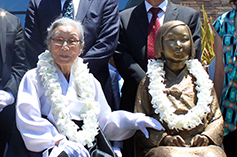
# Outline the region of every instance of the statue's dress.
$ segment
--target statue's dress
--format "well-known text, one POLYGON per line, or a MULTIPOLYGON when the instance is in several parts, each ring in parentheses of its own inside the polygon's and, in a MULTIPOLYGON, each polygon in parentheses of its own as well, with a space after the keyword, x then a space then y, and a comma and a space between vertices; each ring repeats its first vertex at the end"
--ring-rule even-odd
MULTIPOLYGON (((169 129, 166 122, 160 121, 159 115, 155 113, 151 103, 151 96, 148 91, 149 79, 147 76, 141 82, 138 89, 136 101, 135 106, 135 112, 141 112, 158 120, 163 126, 167 130, 163 131, 158 131, 153 129, 149 129, 149 136, 148 140, 140 131, 137 131, 135 135, 136 145, 136 156, 139 157, 149 156, 156 157, 170 157, 179 156, 186 157, 184 156, 193 157, 212 156, 221 157, 226 156, 224 152, 220 146, 222 142, 223 138, 223 120, 221 112, 218 103, 217 99, 216 94, 213 87, 211 94, 213 97, 212 103, 208 105, 210 105, 211 112, 202 120, 203 123, 194 128, 190 130, 181 130, 169 129), (185 141, 186 145, 185 147, 169 146, 165 146, 163 140, 167 135, 180 135, 185 141), (190 147, 192 138, 197 134, 204 135, 208 137, 209 141, 209 145, 200 147, 190 147)), ((176 109, 175 114, 186 114, 188 110, 194 107, 197 102, 197 94, 194 82, 197 80, 188 72, 187 68, 183 69, 179 74, 180 75, 176 75, 171 71, 165 67, 165 75, 166 93, 168 98, 172 103, 174 108, 176 109)))

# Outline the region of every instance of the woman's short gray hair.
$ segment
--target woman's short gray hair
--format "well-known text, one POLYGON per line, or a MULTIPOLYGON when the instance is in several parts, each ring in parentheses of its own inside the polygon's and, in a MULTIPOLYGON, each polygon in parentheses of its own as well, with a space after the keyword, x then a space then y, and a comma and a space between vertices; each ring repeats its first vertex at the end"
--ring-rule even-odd
POLYGON ((50 43, 51 38, 54 33, 56 28, 60 26, 65 26, 69 25, 77 29, 78 31, 79 38, 80 44, 83 48, 84 44, 84 34, 83 27, 80 21, 73 20, 65 17, 61 17, 63 18, 60 18, 54 21, 47 30, 48 32, 46 39, 46 43, 50 43))

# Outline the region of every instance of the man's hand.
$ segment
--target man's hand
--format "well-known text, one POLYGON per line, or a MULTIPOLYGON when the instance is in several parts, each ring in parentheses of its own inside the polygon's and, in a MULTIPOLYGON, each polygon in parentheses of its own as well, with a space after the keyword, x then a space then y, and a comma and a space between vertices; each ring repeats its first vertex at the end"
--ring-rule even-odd
POLYGON ((14 103, 14 98, 12 94, 3 90, 0 90, 0 113, 2 111, 5 106, 6 108, 6 106, 11 104, 14 103))

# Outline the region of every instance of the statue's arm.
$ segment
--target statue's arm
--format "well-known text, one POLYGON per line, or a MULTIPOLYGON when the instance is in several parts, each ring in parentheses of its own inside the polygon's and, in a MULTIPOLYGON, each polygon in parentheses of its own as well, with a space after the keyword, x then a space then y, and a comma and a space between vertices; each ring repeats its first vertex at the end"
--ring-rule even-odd
MULTIPOLYGON (((148 77, 145 77, 140 83, 138 88, 137 93, 135 104, 135 108, 134 112, 139 112, 144 113, 148 116, 150 116, 158 120, 159 122, 159 119, 157 119, 158 115, 155 115, 153 108, 152 110, 151 97, 148 92, 148 87, 149 81, 148 77)), ((160 131, 148 128, 149 134, 149 138, 146 138, 142 132, 141 131, 137 131, 135 135, 136 142, 138 143, 143 147, 155 147, 161 145, 162 141, 167 134, 165 131, 160 131)), ((161 121, 160 123, 162 124, 161 121)))
POLYGON ((208 137, 210 141, 209 140, 209 144, 214 144, 220 146, 222 142, 224 133, 223 125, 224 123, 221 111, 219 105, 215 90, 213 87, 212 92, 213 100, 211 106, 211 112, 208 116, 207 119, 208 123, 205 129, 202 133, 202 135, 204 135, 208 137))

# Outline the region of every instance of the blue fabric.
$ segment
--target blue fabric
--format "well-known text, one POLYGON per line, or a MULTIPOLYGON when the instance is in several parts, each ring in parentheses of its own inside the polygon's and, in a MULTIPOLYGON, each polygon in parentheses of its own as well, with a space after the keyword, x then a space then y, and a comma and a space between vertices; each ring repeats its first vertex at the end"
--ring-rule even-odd
POLYGON ((117 69, 113 67, 113 66, 109 64, 109 70, 111 79, 111 83, 113 92, 113 100, 111 105, 110 103, 110 106, 112 110, 112 111, 117 110, 119 109, 120 103, 120 91, 119 87, 120 89, 119 82, 119 76, 122 77, 118 74, 120 73, 117 73, 117 69))
POLYGON ((2 58, 1 47, 0 48, 0 79, 1 81, 2 77, 3 63, 2 58))
POLYGON ((72 0, 66 0, 65 4, 64 2, 63 11, 63 16, 65 17, 69 17, 67 18, 73 19, 74 17, 74 13, 73 4, 72 0))
POLYGON ((216 31, 222 39, 223 51, 224 74, 224 78, 222 94, 220 101, 220 106, 223 116, 225 122, 224 123, 225 132, 224 135, 226 135, 230 132, 234 131, 236 129, 237 117, 237 108, 236 104, 237 100, 237 72, 236 74, 237 68, 237 63, 236 58, 237 52, 236 45, 237 43, 236 32, 234 24, 234 18, 236 14, 236 8, 234 8, 234 9, 223 14, 219 17, 216 20, 213 24, 214 27, 216 31))

